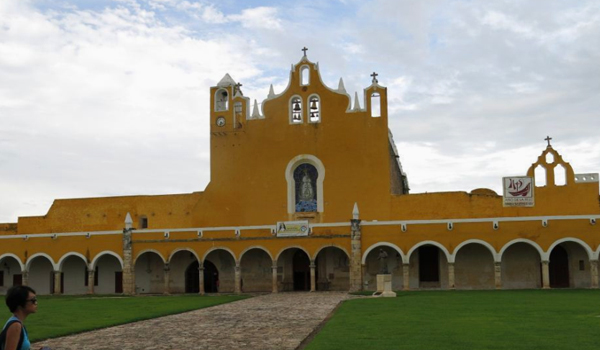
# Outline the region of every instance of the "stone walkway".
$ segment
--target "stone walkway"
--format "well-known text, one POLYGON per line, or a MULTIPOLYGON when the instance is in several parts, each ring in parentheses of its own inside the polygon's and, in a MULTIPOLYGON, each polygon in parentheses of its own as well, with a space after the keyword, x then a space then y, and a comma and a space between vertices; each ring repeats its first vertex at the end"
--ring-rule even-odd
POLYGON ((146 350, 171 349, 185 350, 192 349, 209 349, 213 350, 228 349, 264 350, 271 349, 296 349, 299 345, 330 313, 341 301, 350 297, 347 293, 337 292, 318 292, 316 293, 286 293, 268 294, 226 304, 180 314, 162 317, 44 341, 33 345, 31 349, 37 349, 43 345, 49 346, 53 350, 117 350, 124 349, 131 350, 142 349, 146 350))

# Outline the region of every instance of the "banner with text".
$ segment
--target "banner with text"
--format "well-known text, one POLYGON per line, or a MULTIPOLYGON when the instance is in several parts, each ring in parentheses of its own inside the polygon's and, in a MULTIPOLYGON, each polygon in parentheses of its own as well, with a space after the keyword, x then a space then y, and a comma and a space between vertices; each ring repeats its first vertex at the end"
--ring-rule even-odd
POLYGON ((288 221, 286 222, 277 222, 277 237, 284 237, 305 236, 309 235, 309 221, 288 221))
POLYGON ((532 177, 521 176, 523 177, 503 177, 503 205, 506 207, 534 207, 534 182, 532 177))

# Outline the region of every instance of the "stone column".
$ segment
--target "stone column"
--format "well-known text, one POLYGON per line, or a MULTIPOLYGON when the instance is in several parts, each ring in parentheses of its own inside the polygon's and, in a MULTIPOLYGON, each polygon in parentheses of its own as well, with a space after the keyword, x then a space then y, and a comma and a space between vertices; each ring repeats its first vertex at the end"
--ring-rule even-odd
POLYGON ((61 293, 61 271, 54 271, 54 289, 53 294, 58 295, 62 294, 61 293))
POLYGON ((542 261, 542 288, 545 289, 550 289, 549 272, 549 261, 542 261))
POLYGON ((235 293, 237 294, 241 294, 242 290, 241 289, 241 268, 240 263, 236 261, 235 272, 235 293))
MULTIPOLYGON (((133 262, 132 251, 132 230, 131 223, 126 220, 126 227, 123 231, 123 267, 122 271, 123 275, 123 293, 127 295, 131 295, 135 294, 135 279, 133 262)), ((128 212, 128 219, 131 220, 128 212)))
POLYGON ((163 293, 167 295, 170 294, 170 265, 167 261, 164 266, 164 291, 163 293))
POLYGON ((198 271, 199 269, 199 293, 200 295, 204 295, 205 294, 204 281, 204 269, 203 265, 200 265, 198 271))
POLYGON ((349 289, 351 292, 363 290, 362 254, 361 233, 360 220, 356 214, 356 217, 351 220, 351 244, 350 267, 350 274, 349 279, 350 285, 349 289))
POLYGON ((272 293, 276 293, 278 292, 278 288, 277 284, 278 280, 278 275, 277 271, 278 269, 277 262, 275 261, 273 261, 272 270, 272 293))
POLYGON ((410 267, 409 263, 403 263, 403 290, 406 291, 410 290, 410 267))
POLYGON ((590 260, 591 283, 591 288, 595 289, 599 288, 599 284, 598 265, 598 260, 590 260))
POLYGON ((448 285, 449 289, 454 290, 455 288, 455 274, 454 263, 448 263, 448 285))
POLYGON ((494 270, 495 284, 495 288, 498 289, 502 289, 502 287, 501 262, 495 262, 494 265, 494 270))
POLYGON ((95 270, 93 269, 88 269, 88 290, 87 294, 94 294, 94 290, 95 274, 95 270))
POLYGON ((315 262, 316 261, 312 260, 310 262, 310 290, 311 292, 315 292, 316 290, 316 276, 315 269, 316 267, 315 262))
POLYGON ((29 277, 28 272, 27 270, 23 270, 22 273, 22 285, 27 286, 29 285, 29 277))

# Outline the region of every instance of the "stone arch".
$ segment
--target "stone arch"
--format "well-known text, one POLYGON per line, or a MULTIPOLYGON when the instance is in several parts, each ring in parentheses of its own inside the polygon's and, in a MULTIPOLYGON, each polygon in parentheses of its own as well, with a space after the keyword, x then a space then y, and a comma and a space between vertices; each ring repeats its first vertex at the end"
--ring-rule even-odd
POLYGON ((29 271, 31 264, 32 261, 36 258, 40 257, 44 257, 49 260, 54 270, 58 270, 58 266, 57 265, 54 261, 51 256, 45 253, 36 253, 28 258, 25 265, 26 270, 29 271))
POLYGON ((302 154, 295 157, 288 162, 285 172, 285 176, 287 183, 287 189, 288 211, 289 214, 295 214, 296 195, 294 175, 294 170, 300 165, 304 163, 310 164, 316 168, 317 172, 317 176, 316 183, 317 191, 316 195, 317 199, 317 212, 323 212, 324 206, 323 191, 323 184, 325 176, 325 168, 321 160, 314 156, 309 154, 302 154))
POLYGON ((548 257, 544 252, 540 246, 536 243, 530 240, 521 238, 519 238, 510 241, 503 246, 498 254, 501 259, 502 259, 504 253, 510 246, 515 244, 518 243, 525 243, 530 245, 535 249, 538 251, 541 260, 546 260, 549 258, 548 257))
POLYGON ((330 244, 319 248, 312 258, 315 266, 315 274, 316 290, 321 291, 333 290, 342 291, 348 291, 350 286, 350 256, 344 248, 333 244, 330 244))
POLYGON ((222 246, 216 246, 218 247, 213 247, 206 251, 202 258, 202 261, 200 262, 204 262, 209 254, 213 252, 218 250, 222 250, 228 252, 236 263, 238 262, 238 261, 234 252, 230 249, 226 247, 222 246))
POLYGON ((25 265, 18 256, 12 253, 6 253, 1 255, 0 256, 0 261, 7 257, 11 257, 15 259, 18 263, 21 271, 22 271, 25 269, 25 265))
POLYGON ((349 259, 350 256, 344 247, 334 244, 329 244, 331 245, 326 245, 322 246, 319 248, 317 250, 313 255, 311 260, 315 260, 320 252, 325 249, 328 248, 337 248, 339 249, 346 254, 346 255, 349 259))
POLYGON ((407 260, 410 260, 411 255, 413 254, 415 250, 422 246, 428 245, 432 245, 438 247, 445 255, 448 262, 453 262, 452 258, 453 259, 446 247, 441 244, 437 242, 428 240, 429 241, 423 241, 418 243, 411 248, 407 254, 407 260))
POLYGON ((272 274, 273 258, 268 250, 261 246, 252 246, 245 249, 240 255, 239 261, 241 277, 240 286, 241 292, 268 292, 272 291, 272 274))
POLYGON ((454 250, 452 257, 454 265, 454 284, 456 289, 495 289, 495 263, 499 262, 500 260, 494 248, 488 243, 484 241, 476 239, 470 239, 459 244, 454 250))
POLYGON ((408 261, 406 256, 401 249, 396 245, 392 243, 388 242, 378 242, 368 247, 363 254, 361 262, 364 265, 366 262, 367 255, 374 249, 381 246, 386 246, 392 248, 398 252, 401 256, 403 261, 408 261))
POLYGON ((311 255, 302 246, 288 246, 279 252, 276 259, 276 263, 278 270, 278 290, 289 291, 300 290, 310 290, 310 266, 315 262, 311 260, 311 255))
POLYGON ((165 272, 164 270, 166 262, 163 256, 157 250, 151 249, 147 249, 138 253, 133 263, 135 287, 136 293, 148 294, 165 293, 165 272))
POLYGON ((90 269, 95 269, 99 259, 103 257, 104 256, 109 255, 115 257, 119 262, 122 269, 123 267, 123 261, 121 257, 117 253, 110 251, 103 251, 99 253, 98 253, 93 259, 90 265, 90 269))
POLYGON ((278 261, 283 252, 284 252, 287 250, 296 248, 301 250, 304 251, 309 258, 309 260, 311 256, 306 249, 298 245, 299 246, 289 246, 281 249, 278 253, 276 257, 275 261, 278 261))
MULTIPOLYGON (((201 262, 205 273, 205 288, 207 287, 206 283, 208 282, 207 275, 208 271, 211 270, 216 273, 216 277, 213 282, 215 289, 214 291, 223 292, 235 292, 235 270, 239 263, 233 251, 226 247, 218 246, 219 247, 214 247, 206 251, 201 262)), ((210 292, 207 289, 206 292, 210 292)))
POLYGON ((199 262, 201 260, 196 252, 196 251, 191 248, 187 247, 182 247, 184 248, 178 248, 172 251, 168 257, 169 258, 165 261, 168 263, 170 263, 174 255, 180 252, 185 251, 192 253, 196 258, 199 262))
POLYGON ((273 257, 270 251, 266 248, 262 246, 258 245, 255 245, 248 247, 241 252, 239 258, 240 263, 242 259, 245 253, 246 253, 250 250, 255 249, 259 249, 263 251, 273 260, 273 257))
POLYGON ((143 254, 151 252, 154 253, 160 257, 163 263, 165 263, 167 262, 163 256, 160 252, 154 249, 146 249, 144 250, 139 252, 136 256, 133 262, 134 267, 136 263, 140 256, 144 255, 143 254))
POLYGON ((454 250, 451 256, 452 256, 452 262, 454 262, 457 254, 460 249, 465 246, 469 244, 479 244, 483 246, 488 249, 491 253, 494 260, 494 262, 500 262, 501 259, 500 254, 498 254, 492 245, 485 241, 477 239, 470 239, 460 243, 454 250))
POLYGON ((587 243, 577 238, 569 237, 565 237, 553 242, 545 253, 548 258, 549 258, 551 251, 558 245, 562 243, 569 242, 577 243, 578 244, 584 249, 588 256, 590 260, 594 259, 594 253, 587 243))
POLYGON ((59 259, 59 260, 57 264, 58 267, 58 271, 62 271, 64 262, 68 257, 75 256, 81 258, 84 262, 87 268, 88 267, 89 268, 90 264, 89 266, 88 258, 83 255, 83 254, 76 252, 70 252, 65 254, 59 259))

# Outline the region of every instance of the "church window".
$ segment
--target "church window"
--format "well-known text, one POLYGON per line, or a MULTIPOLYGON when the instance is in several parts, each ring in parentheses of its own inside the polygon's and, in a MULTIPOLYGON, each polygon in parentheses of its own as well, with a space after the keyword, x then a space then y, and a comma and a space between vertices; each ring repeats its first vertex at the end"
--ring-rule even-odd
POLYGON ((554 169, 554 173, 555 185, 558 186, 562 186, 566 185, 566 171, 565 167, 561 164, 558 164, 554 169))
POLYGON ((295 212, 317 212, 317 187, 316 189, 318 173, 316 168, 312 165, 307 163, 303 163, 294 170, 295 194, 295 212))
POLYGON ((546 186, 546 168, 541 165, 538 165, 535 169, 534 174, 536 187, 541 187, 546 186))
POLYGON ((371 107, 371 116, 374 117, 380 117, 381 115, 381 98, 379 93, 376 92, 371 95, 371 101, 370 99, 371 107))
POLYGON ((226 89, 220 89, 216 92, 215 97, 215 111, 226 111, 229 109, 228 102, 228 93, 226 89))
POLYGON ((139 220, 139 227, 140 229, 144 229, 148 228, 148 218, 144 215, 145 216, 141 216, 139 220))
POLYGON ((317 95, 313 95, 309 97, 309 122, 315 123, 320 121, 321 115, 321 103, 319 98, 317 95))
POLYGON ((292 97, 290 104, 290 122, 293 124, 298 123, 302 123, 302 101, 300 97, 294 96, 296 97, 292 97))
POLYGON ((554 156, 551 152, 547 153, 545 159, 546 157, 546 163, 548 164, 552 164, 554 161, 554 156))
POLYGON ((304 66, 300 68, 301 81, 301 85, 304 86, 309 85, 310 81, 309 74, 309 70, 308 66, 304 66))

